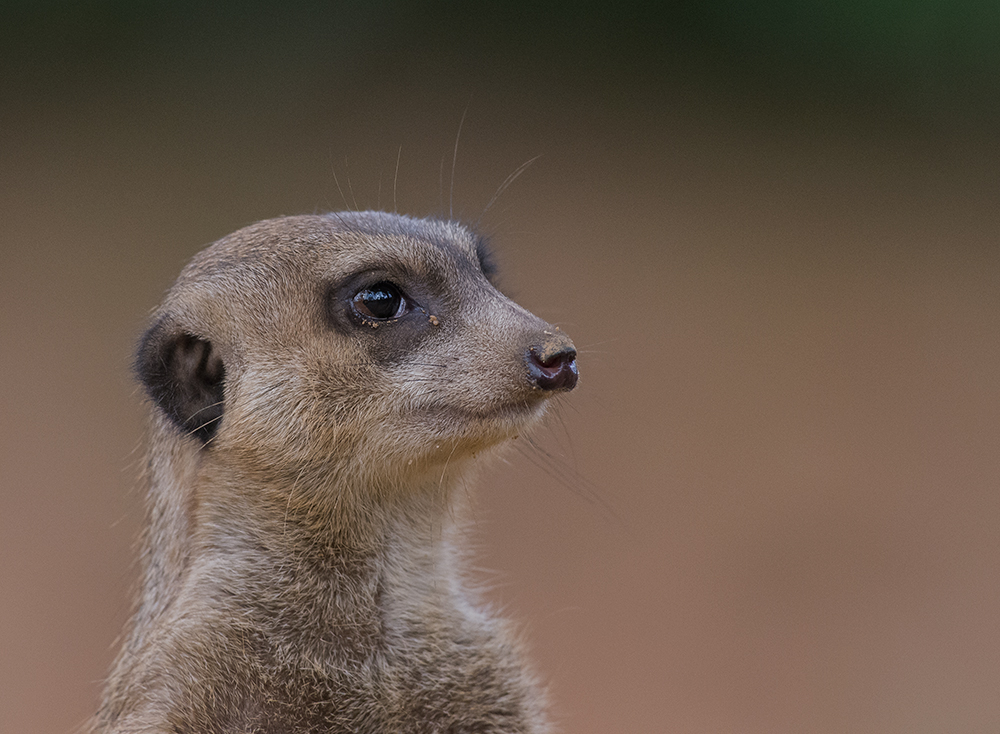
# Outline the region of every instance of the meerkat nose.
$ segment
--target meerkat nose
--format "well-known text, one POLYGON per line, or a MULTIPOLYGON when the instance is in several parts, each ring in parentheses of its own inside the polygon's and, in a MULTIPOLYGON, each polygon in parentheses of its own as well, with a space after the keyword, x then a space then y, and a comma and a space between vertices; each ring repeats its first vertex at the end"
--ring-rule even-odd
POLYGON ((549 391, 566 390, 572 390, 576 385, 578 378, 578 370, 576 362, 577 353, 573 346, 563 344, 554 350, 551 345, 534 346, 529 349, 526 359, 529 372, 529 379, 540 389, 549 391))

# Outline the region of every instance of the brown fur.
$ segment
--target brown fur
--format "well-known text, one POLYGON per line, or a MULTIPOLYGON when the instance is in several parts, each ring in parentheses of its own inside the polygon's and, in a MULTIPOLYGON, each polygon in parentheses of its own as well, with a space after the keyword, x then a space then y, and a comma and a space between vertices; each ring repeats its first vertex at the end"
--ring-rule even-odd
POLYGON ((539 688, 520 660, 517 641, 506 624, 489 613, 463 581, 455 506, 477 453, 495 448, 537 421, 549 396, 573 385, 545 389, 531 378, 526 359, 575 354, 568 338, 501 295, 490 283, 482 243, 460 225, 374 212, 286 218, 257 223, 221 240, 195 257, 169 292, 140 348, 136 366, 154 402, 148 468, 149 524, 144 543, 144 581, 140 602, 90 732, 190 734, 324 732, 547 732, 539 688), (366 321, 350 310, 352 293, 374 281, 398 283, 415 306, 403 319, 366 321))

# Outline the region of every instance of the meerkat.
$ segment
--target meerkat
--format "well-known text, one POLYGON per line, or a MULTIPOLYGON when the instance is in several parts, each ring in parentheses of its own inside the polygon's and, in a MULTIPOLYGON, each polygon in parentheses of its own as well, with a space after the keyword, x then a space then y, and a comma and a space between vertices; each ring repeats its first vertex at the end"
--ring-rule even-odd
POLYGON ((550 397, 574 388, 578 377, 575 346, 565 334, 499 293, 485 240, 457 223, 376 212, 278 218, 251 225, 211 245, 188 264, 156 313, 137 350, 136 371, 152 406, 146 479, 149 519, 143 542, 143 578, 137 608, 108 681, 99 710, 87 729, 92 733, 271 734, 353 732, 531 733, 549 731, 541 689, 522 658, 516 634, 480 602, 463 574, 459 505, 479 455, 489 453, 538 422, 550 397))

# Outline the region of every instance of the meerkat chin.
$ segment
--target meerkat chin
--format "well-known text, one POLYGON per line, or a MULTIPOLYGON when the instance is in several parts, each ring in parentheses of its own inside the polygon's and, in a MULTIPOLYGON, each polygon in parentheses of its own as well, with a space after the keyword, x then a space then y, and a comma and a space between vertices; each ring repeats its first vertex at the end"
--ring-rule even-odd
POLYGON ((152 415, 147 470, 149 520, 143 543, 143 581, 139 603, 89 732, 177 734, 367 732, 548 732, 541 690, 523 661, 515 633, 482 605, 464 580, 453 504, 476 456, 515 437, 538 420, 548 399, 577 385, 576 352, 570 338, 499 293, 485 241, 456 223, 368 212, 282 218, 251 225, 213 244, 195 257, 172 286, 139 347, 135 367, 149 397, 152 415))

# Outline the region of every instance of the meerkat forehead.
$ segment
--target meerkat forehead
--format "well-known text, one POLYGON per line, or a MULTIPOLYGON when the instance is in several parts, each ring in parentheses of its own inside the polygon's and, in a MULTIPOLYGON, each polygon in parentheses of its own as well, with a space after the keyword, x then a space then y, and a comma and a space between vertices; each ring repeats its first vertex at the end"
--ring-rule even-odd
POLYGON ((226 271, 226 277, 239 270, 309 269, 321 276, 324 268, 333 268, 343 273, 372 266, 393 266, 426 273, 436 270, 464 272, 470 267, 491 277, 494 270, 486 239, 458 223, 377 212, 342 212, 323 215, 288 217, 262 221, 244 228, 220 240, 195 256, 179 279, 178 286, 206 278, 219 271, 226 271))
POLYGON ((427 219, 421 220, 376 212, 331 215, 342 229, 337 232, 335 267, 340 273, 359 272, 369 268, 393 270, 433 283, 441 291, 459 288, 469 279, 484 273, 488 278, 493 274, 486 241, 458 223, 427 219))
POLYGON ((459 223, 378 212, 344 212, 327 214, 287 217, 262 221, 234 232, 198 253, 184 269, 159 311, 175 315, 192 330, 239 321, 244 314, 249 320, 337 280, 369 272, 383 272, 386 276, 418 279, 432 289, 455 297, 474 296, 482 292, 483 279, 494 285, 496 271, 487 240, 459 223))

